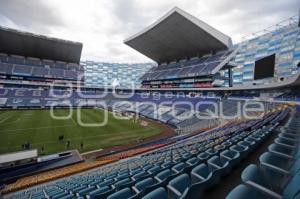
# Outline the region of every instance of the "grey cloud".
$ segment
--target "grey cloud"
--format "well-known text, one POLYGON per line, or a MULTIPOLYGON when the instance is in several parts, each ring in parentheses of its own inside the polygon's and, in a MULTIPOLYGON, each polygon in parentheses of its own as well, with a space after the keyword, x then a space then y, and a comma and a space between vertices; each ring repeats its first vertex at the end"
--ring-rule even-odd
POLYGON ((10 20, 19 27, 30 31, 34 31, 39 33, 46 34, 50 32, 51 27, 60 26, 64 25, 61 19, 59 12, 54 9, 52 9, 49 5, 45 4, 45 1, 15 0, 0 0, 0 13, 4 16, 10 20))

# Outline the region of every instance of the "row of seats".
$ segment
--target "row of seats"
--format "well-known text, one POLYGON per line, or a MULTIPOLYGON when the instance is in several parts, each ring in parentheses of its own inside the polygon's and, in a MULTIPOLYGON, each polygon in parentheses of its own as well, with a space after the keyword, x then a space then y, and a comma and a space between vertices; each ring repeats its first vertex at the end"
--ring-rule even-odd
POLYGON ((141 79, 144 81, 160 80, 173 79, 188 77, 201 76, 208 75, 224 60, 233 52, 231 51, 224 51, 217 54, 200 58, 177 63, 171 63, 167 65, 161 65, 145 74, 141 79))
POLYGON ((80 80, 81 77, 82 79, 83 71, 72 69, 73 70, 68 70, 57 68, 38 67, 33 66, 19 65, 3 63, 0 62, 0 74, 9 75, 25 76, 34 77, 54 78, 58 79, 75 80, 80 80))
POLYGON ((243 183, 232 190, 227 197, 227 199, 253 198, 260 199, 300 199, 300 131, 299 133, 300 126, 300 114, 298 111, 287 124, 284 128, 280 129, 278 136, 268 148, 268 151, 262 154, 259 159, 260 163, 259 165, 250 164, 244 171, 241 176, 243 183))
POLYGON ((76 69, 81 68, 79 69, 83 70, 83 66, 74 63, 56 62, 52 60, 41 60, 37 58, 26 58, 22 56, 9 56, 6 54, 0 53, 0 61, 4 63, 17 64, 21 64, 27 66, 37 66, 41 67, 44 66, 48 66, 52 68, 58 68, 67 70, 68 69, 76 69))
POLYGON ((7 185, 3 191, 2 189, 2 193, 8 193, 20 190, 29 187, 54 180, 57 179, 70 175, 80 172, 107 164, 113 161, 111 160, 101 160, 99 161, 91 162, 75 164, 76 165, 69 166, 54 170, 45 172, 31 176, 25 177, 18 180, 14 183, 7 185))

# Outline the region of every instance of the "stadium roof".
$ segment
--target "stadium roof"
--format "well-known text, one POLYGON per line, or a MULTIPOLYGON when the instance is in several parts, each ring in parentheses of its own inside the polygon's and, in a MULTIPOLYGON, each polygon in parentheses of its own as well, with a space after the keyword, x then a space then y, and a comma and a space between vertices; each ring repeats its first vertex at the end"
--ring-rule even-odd
POLYGON ((159 63, 168 62, 202 55, 221 50, 224 50, 232 46, 231 38, 207 24, 182 10, 176 7, 175 7, 166 14, 151 25, 138 33, 125 40, 124 43, 150 58, 159 63))
POLYGON ((19 55, 27 57, 34 57, 42 59, 46 59, 58 61, 62 61, 70 63, 79 63, 81 55, 82 47, 82 43, 63 40, 55 38, 46 37, 46 36, 29 33, 3 27, 0 26, 0 53, 4 53, 8 54, 19 55))

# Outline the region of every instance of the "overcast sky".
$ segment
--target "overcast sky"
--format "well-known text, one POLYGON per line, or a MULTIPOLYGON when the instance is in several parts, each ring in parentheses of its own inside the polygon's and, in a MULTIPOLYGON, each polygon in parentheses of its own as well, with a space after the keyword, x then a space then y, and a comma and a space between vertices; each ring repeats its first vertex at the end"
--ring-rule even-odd
POLYGON ((184 10, 226 34, 232 37, 234 43, 240 41, 242 36, 252 33, 277 23, 287 18, 297 14, 300 6, 299 0, 192 0, 0 0, 0 25, 8 27, 59 38, 70 40, 78 41, 83 43, 82 60, 92 60, 114 62, 147 62, 150 60, 124 44, 123 40, 139 31, 149 25, 175 6, 184 10))

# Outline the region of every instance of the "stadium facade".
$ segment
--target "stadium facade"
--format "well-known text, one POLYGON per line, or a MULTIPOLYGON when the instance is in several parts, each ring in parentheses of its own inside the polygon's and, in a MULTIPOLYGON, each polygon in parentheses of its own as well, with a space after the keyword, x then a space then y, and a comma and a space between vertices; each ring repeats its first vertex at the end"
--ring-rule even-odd
POLYGON ((124 63, 110 63, 90 61, 81 61, 81 65, 84 67, 85 85, 89 87, 110 87, 117 86, 123 88, 139 88, 141 84, 140 77, 145 74, 145 73, 156 65, 153 63, 138 63, 134 64, 124 63))
POLYGON ((295 17, 272 27, 268 30, 261 32, 262 35, 258 36, 253 35, 252 38, 240 43, 235 47, 239 49, 237 54, 232 61, 238 66, 234 69, 233 78, 234 84, 251 84, 254 80, 254 72, 255 60, 274 54, 276 55, 275 64, 275 73, 274 77, 280 81, 280 77, 281 78, 289 77, 296 74, 300 71, 299 65, 300 59, 300 29, 298 25, 297 17, 295 17))

